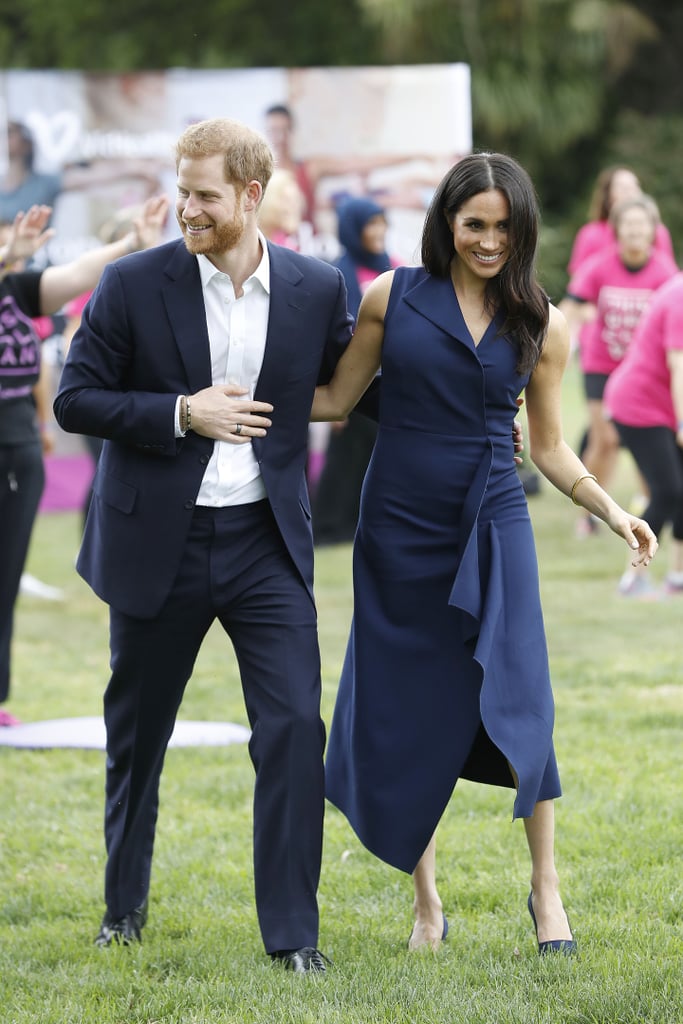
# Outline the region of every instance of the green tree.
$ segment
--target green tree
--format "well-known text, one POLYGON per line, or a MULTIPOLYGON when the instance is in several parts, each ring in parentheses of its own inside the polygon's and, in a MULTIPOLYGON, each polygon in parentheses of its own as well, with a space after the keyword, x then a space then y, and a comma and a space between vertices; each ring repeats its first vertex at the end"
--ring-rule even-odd
POLYGON ((260 0, 259 4, 242 0, 207 0, 194 9, 153 0, 57 0, 22 0, 21 4, 0 0, 0 61, 3 67, 48 67, 97 71, 151 70, 179 66, 192 68, 270 66, 350 65, 375 62, 380 37, 377 28, 362 24, 363 16, 355 0, 327 0, 323 5, 316 0, 260 0))
POLYGON ((518 157, 541 182, 546 176, 564 181, 559 165, 569 152, 600 132, 608 106, 610 87, 632 60, 640 41, 655 38, 658 31, 653 21, 634 5, 613 0, 359 0, 371 19, 382 28, 384 60, 462 60, 471 66, 475 145, 503 149, 518 157))

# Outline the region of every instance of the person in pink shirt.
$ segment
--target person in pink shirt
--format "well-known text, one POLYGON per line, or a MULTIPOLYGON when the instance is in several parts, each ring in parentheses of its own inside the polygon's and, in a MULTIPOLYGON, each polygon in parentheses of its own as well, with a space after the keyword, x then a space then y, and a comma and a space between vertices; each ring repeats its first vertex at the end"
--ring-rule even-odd
MULTIPOLYGON (((568 266, 569 275, 573 275, 584 261, 607 247, 614 244, 616 240, 613 226, 610 220, 610 215, 612 208, 625 200, 644 194, 639 179, 628 167, 613 166, 604 169, 597 178, 589 209, 589 221, 580 228, 575 237, 568 266)), ((667 228, 660 222, 656 225, 654 248, 675 260, 671 237, 667 228)))
MULTIPOLYGON (((639 319, 655 291, 678 271, 674 259, 653 248, 658 216, 656 205, 649 197, 641 195, 626 199, 613 208, 610 219, 618 239, 614 245, 597 253, 581 264, 569 282, 566 296, 559 305, 572 328, 585 327, 580 352, 589 417, 589 434, 584 456, 585 465, 595 474, 602 485, 608 485, 614 471, 619 447, 619 437, 614 427, 604 416, 603 395, 606 382, 623 358, 639 319)), ((591 521, 585 517, 582 521, 586 533, 591 531, 591 521)))
MULTIPOLYGON (((631 453, 649 488, 650 502, 644 515, 657 536, 666 523, 672 523, 671 565, 663 587, 665 595, 683 594, 683 273, 679 273, 660 288, 641 319, 627 354, 607 382, 604 395, 605 408, 619 434, 622 443, 631 453)), ((625 596, 648 598, 658 595, 646 572, 630 567, 620 580, 619 591, 625 596)))
POLYGON ((306 198, 298 183, 294 172, 286 169, 275 169, 258 212, 258 226, 268 240, 299 252, 299 235, 306 203, 306 198))

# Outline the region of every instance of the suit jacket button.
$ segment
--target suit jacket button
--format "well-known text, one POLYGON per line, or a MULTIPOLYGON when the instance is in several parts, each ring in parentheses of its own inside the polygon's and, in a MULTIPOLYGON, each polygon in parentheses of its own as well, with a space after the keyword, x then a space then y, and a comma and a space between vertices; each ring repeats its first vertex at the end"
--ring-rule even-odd
POLYGON ((207 455, 205 454, 201 456, 199 460, 201 465, 207 465, 210 459, 211 458, 207 455))
POLYGON ((184 508, 188 510, 190 510, 194 508, 195 502, 191 500, 189 500, 184 503, 184 508))

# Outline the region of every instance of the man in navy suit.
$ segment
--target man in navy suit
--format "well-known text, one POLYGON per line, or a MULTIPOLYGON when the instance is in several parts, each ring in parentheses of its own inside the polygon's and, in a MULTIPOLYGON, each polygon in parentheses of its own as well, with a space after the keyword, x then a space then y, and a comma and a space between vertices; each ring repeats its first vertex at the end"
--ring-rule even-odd
POLYGON ((320 715, 320 663, 313 591, 313 547, 305 470, 309 413, 316 384, 328 380, 352 332, 343 277, 331 266, 267 243, 257 228, 257 211, 274 163, 263 138, 236 121, 215 119, 190 126, 177 141, 177 218, 184 238, 117 261, 105 271, 71 346, 54 408, 63 429, 105 439, 77 569, 110 608, 111 677, 103 700, 107 735, 105 915, 96 943, 137 941, 145 924, 161 769, 180 703, 204 635, 217 617, 230 638, 238 660, 251 730, 250 753, 256 772, 254 807, 254 877, 258 917, 266 952, 295 972, 325 971, 325 959, 318 949, 317 891, 322 850, 324 728, 320 715))

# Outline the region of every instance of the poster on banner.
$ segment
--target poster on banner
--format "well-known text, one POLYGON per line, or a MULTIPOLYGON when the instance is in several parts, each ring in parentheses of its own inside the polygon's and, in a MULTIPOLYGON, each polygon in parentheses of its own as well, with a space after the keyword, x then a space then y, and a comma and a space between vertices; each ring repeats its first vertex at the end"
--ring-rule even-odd
MULTIPOLYGON (((435 187, 449 167, 472 148, 469 68, 463 64, 344 68, 192 70, 186 69, 122 74, 18 70, 0 71, 0 221, 10 220, 16 211, 35 201, 53 204, 55 236, 43 258, 57 264, 74 258, 86 248, 98 244, 102 226, 117 213, 161 192, 173 197, 175 190, 174 142, 187 124, 219 115, 239 119, 264 134, 272 144, 278 166, 293 169, 306 199, 305 217, 297 243, 301 251, 332 260, 338 255, 335 206, 350 195, 371 196, 386 209, 389 225, 388 248, 402 263, 416 262, 423 219, 435 187)), ((177 225, 172 217, 167 228, 168 238, 178 237, 177 225)))

